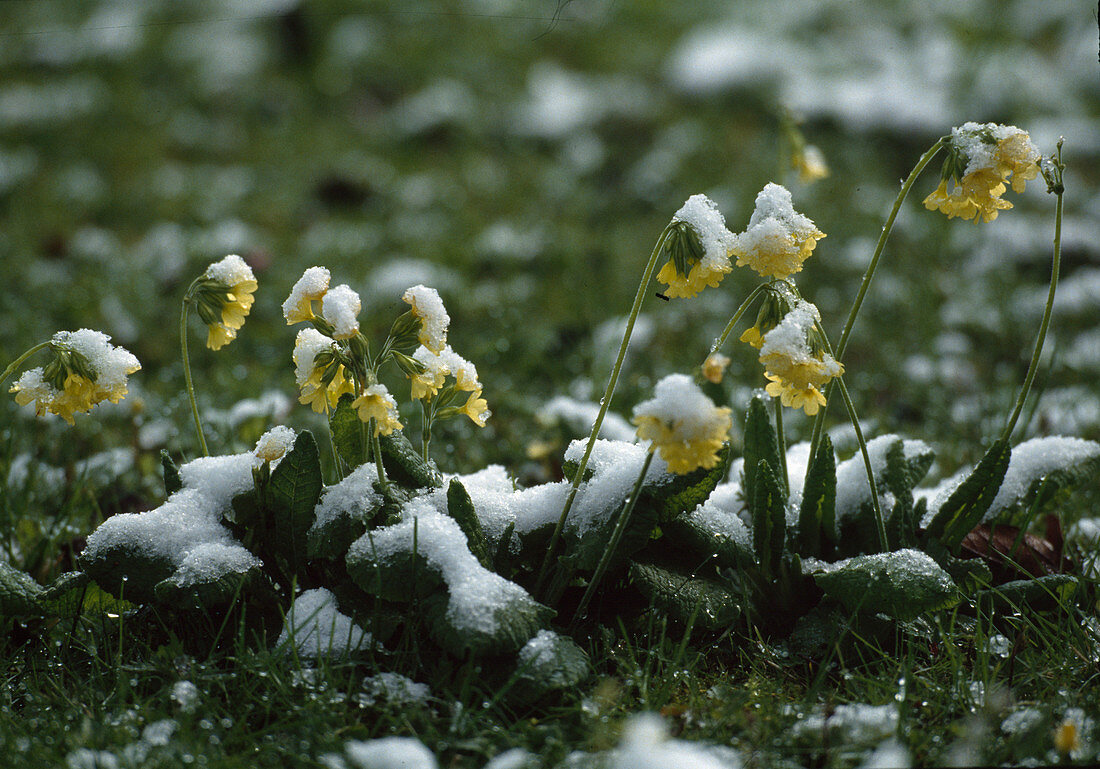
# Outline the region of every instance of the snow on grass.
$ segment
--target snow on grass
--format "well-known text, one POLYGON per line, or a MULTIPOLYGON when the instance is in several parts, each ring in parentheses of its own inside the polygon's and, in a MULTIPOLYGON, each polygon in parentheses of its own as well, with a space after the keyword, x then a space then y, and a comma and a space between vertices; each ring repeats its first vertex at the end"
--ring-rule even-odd
POLYGON ((367 741, 351 741, 345 744, 345 751, 351 766, 357 769, 438 769, 438 764, 433 754, 425 745, 415 738, 390 736, 367 741))

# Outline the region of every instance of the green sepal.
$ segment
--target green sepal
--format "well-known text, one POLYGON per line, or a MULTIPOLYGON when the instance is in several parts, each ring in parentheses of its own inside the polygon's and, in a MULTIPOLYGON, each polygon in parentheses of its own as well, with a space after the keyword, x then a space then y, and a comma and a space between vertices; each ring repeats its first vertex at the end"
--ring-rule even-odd
POLYGON ((339 458, 351 470, 363 464, 369 458, 369 441, 366 425, 359 419, 357 411, 351 405, 355 397, 346 392, 339 400, 336 407, 329 415, 329 426, 334 447, 339 458))
POLYGON ((0 561, 0 616, 11 616, 38 615, 43 613, 42 599, 44 590, 30 575, 10 565, 4 561, 0 561))
POLYGON ((757 561, 764 574, 771 574, 778 565, 783 554, 786 534, 785 505, 785 497, 779 480, 772 468, 766 460, 760 458, 755 475, 754 493, 751 506, 753 545, 757 561))
POLYGON ((1001 439, 994 443, 973 471, 943 504, 930 523, 925 533, 926 538, 938 540, 950 551, 956 551, 964 537, 979 523, 991 504, 1004 480, 1011 457, 1011 448, 1005 440, 1001 439))
POLYGON ((684 626, 694 621, 693 627, 708 632, 716 632, 726 630, 740 617, 741 609, 739 597, 717 582, 707 579, 679 573, 650 562, 633 562, 629 572, 631 581, 656 609, 684 626))
POLYGON ((297 436, 293 447, 282 459, 273 471, 266 488, 265 501, 270 520, 271 529, 265 533, 270 549, 287 563, 292 573, 297 573, 307 561, 307 533, 315 519, 315 510, 323 485, 318 448, 311 432, 305 430, 297 436))
POLYGON ((836 466, 833 445, 827 433, 823 434, 808 471, 804 487, 795 546, 799 555, 823 558, 831 555, 838 537, 836 521, 836 466))
POLYGON ((179 468, 172 459, 167 451, 162 449, 160 454, 165 490, 167 497, 182 489, 182 481, 179 468))
POLYGON ((742 488, 745 500, 751 505, 755 498, 759 463, 764 460, 769 466, 773 474, 778 476, 782 466, 774 428, 770 421, 763 400, 755 396, 749 405, 746 417, 744 436, 742 488))
POLYGON ((892 552, 858 556, 828 566, 827 570, 812 574, 818 586, 829 596, 839 601, 849 610, 872 614, 881 613, 898 620, 910 620, 923 613, 953 606, 960 600, 957 587, 948 574, 928 555, 916 550, 903 550, 892 552))
POLYGON ((433 640, 446 651, 459 658, 469 654, 479 657, 515 652, 548 623, 555 611, 538 603, 526 593, 517 593, 505 605, 497 607, 492 613, 492 629, 479 628, 475 629, 457 627, 448 609, 447 595, 436 595, 423 601, 421 607, 429 621, 429 632, 433 640))
POLYGON ((977 598, 978 605, 987 611, 1002 613, 1010 613, 1034 611, 1051 611, 1070 602, 1077 590, 1080 581, 1075 577, 1065 574, 1054 574, 1031 579, 1015 580, 978 593, 977 598))
POLYGON ((407 488, 433 488, 442 486, 442 477, 429 463, 425 461, 401 430, 396 430, 388 435, 383 435, 379 437, 383 463, 389 479, 407 488))
POLYGON ((448 486, 447 495, 447 511, 449 516, 456 521, 460 528, 466 536, 468 548, 471 552, 485 568, 492 569, 493 561, 490 556, 487 540, 469 494, 458 478, 452 478, 448 486))

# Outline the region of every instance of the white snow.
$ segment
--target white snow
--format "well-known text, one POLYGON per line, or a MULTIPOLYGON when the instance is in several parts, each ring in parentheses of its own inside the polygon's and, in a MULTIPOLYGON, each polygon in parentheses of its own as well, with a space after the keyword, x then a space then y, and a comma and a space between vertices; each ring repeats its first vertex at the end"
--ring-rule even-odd
POLYGON ((206 271, 206 276, 218 281, 231 288, 247 281, 256 281, 252 270, 239 255, 231 254, 219 261, 209 265, 206 271))
POLYGON ((374 463, 368 462, 361 465, 337 484, 326 487, 320 500, 315 508, 315 519, 310 531, 318 530, 337 518, 346 515, 357 517, 363 516, 372 508, 382 503, 383 499, 373 486, 378 479, 377 468, 374 463))
POLYGON ((299 657, 314 659, 325 657, 340 657, 368 647, 371 643, 371 636, 348 617, 338 611, 335 596, 323 587, 306 591, 297 596, 286 616, 283 630, 277 642, 277 646, 289 650, 291 643, 299 657))
POLYGON ((726 226, 724 218, 715 202, 703 194, 696 194, 691 196, 673 216, 672 221, 688 223, 696 233, 704 250, 704 254, 701 263, 703 267, 711 271, 727 272, 730 268, 728 255, 730 243, 734 236, 726 226))
MULTIPOLYGON (((578 400, 559 394, 543 405, 536 414, 536 418, 543 426, 550 426, 560 422, 570 431, 578 435, 589 435, 598 413, 600 406, 596 403, 578 400)), ((630 442, 635 441, 635 430, 623 417, 608 410, 604 417, 599 436, 610 440, 630 442)))
MULTIPOLYGON (((871 500, 870 489, 862 453, 857 451, 851 458, 837 465, 836 514, 837 520, 840 521, 857 513, 860 507, 871 500)), ((886 454, 890 446, 901 438, 894 434, 886 434, 867 441, 867 449, 880 495, 880 503, 885 490, 881 486, 880 478, 886 466, 886 454)), ((903 440, 903 451, 907 460, 933 450, 929 445, 919 440, 903 440)))
POLYGON ((296 367, 296 380, 299 387, 305 384, 313 372, 315 356, 323 351, 330 350, 333 342, 314 328, 310 327, 299 330, 292 357, 296 367))
POLYGON ((879 742, 893 735, 896 730, 898 717, 897 709, 891 705, 872 706, 868 704, 854 703, 837 705, 831 715, 826 717, 823 712, 812 714, 795 724, 792 730, 797 737, 818 737, 827 733, 830 741, 840 744, 871 744, 879 742))
POLYGON ((305 310, 309 309, 309 302, 322 298, 328 289, 331 276, 327 267, 314 266, 305 270, 303 274, 293 286, 289 295, 282 305, 284 316, 288 322, 295 322, 306 319, 303 315, 305 310))
POLYGON ((760 351, 760 358, 775 355, 795 362, 808 361, 811 357, 811 351, 807 338, 808 333, 821 318, 816 306, 804 300, 799 300, 779 323, 764 335, 760 351))
POLYGON ((64 331, 56 333, 53 338, 53 343, 59 346, 67 347, 84 356, 89 362, 97 375, 95 381, 98 386, 108 389, 126 384, 128 375, 140 370, 140 363, 135 356, 123 348, 109 344, 110 336, 87 328, 71 332, 64 331))
POLYGON ((296 440, 297 434, 292 428, 285 426, 276 426, 263 434, 257 442, 254 452, 258 458, 271 462, 276 462, 284 456, 291 448, 296 440))
POLYGON ((1092 441, 1068 437, 1055 436, 1032 439, 1013 447, 1010 463, 1004 481, 982 521, 988 521, 1022 497, 1033 482, 1056 470, 1070 467, 1100 455, 1100 444, 1092 441))
POLYGON ((689 376, 682 374, 672 374, 661 379, 654 388, 654 397, 637 405, 633 411, 633 421, 637 424, 641 419, 650 418, 655 419, 672 431, 671 439, 675 441, 692 442, 729 428, 729 409, 719 409, 702 391, 689 376))
POLYGON ((415 682, 405 676, 391 672, 383 672, 363 679, 363 691, 357 700, 362 704, 369 705, 381 702, 391 706, 403 706, 426 703, 432 694, 428 685, 415 682))
POLYGON ((340 284, 325 293, 322 302, 322 315, 326 321, 332 325, 334 339, 346 339, 355 335, 359 329, 358 315, 363 307, 358 293, 345 284, 340 284))
POLYGON ((453 351, 449 345, 444 345, 438 354, 441 361, 447 368, 456 381, 456 387, 460 390, 471 392, 482 389, 477 370, 475 365, 453 351))
POLYGON ((200 694, 196 685, 189 680, 179 680, 173 685, 170 695, 171 700, 175 702, 184 713, 192 713, 196 708, 200 699, 200 694))
POLYGON ((740 485, 736 483, 725 483, 716 487, 707 500, 688 514, 686 520, 696 525, 715 536, 725 538, 751 550, 752 546, 751 532, 738 513, 742 507, 740 496, 740 485))
POLYGON ((737 754, 730 749, 669 738, 668 730, 660 716, 652 712, 632 716, 625 725, 620 746, 608 754, 608 769, 740 769, 741 763, 737 754))
POLYGON ((391 736, 367 741, 350 741, 345 744, 345 752, 352 765, 357 769, 439 769, 434 754, 416 738, 391 736))
POLYGON ((401 299, 411 305, 414 315, 420 319, 421 325, 419 337, 422 344, 433 352, 440 353, 446 345, 446 337, 450 318, 436 289, 419 284, 407 289, 401 299))

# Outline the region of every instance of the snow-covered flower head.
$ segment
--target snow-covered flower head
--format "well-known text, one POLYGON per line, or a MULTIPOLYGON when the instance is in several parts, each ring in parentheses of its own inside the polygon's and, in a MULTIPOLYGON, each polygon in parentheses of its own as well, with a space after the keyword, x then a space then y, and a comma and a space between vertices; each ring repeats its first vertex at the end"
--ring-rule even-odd
POLYGON ((258 285, 252 270, 239 255, 232 254, 210 265, 188 294, 197 304, 197 310, 202 320, 208 327, 207 347, 217 350, 235 339, 238 330, 242 327, 254 301, 254 294, 258 285))
POLYGON ((793 209, 791 193, 780 185, 769 182, 757 196, 754 211, 745 232, 735 235, 730 252, 737 257, 736 266, 749 266, 761 276, 782 279, 800 271, 819 241, 826 236, 809 218, 793 209))
POLYGON ((36 415, 56 414, 73 425, 75 413, 88 411, 95 405, 105 400, 116 403, 122 400, 128 392, 128 376, 141 369, 138 359, 126 349, 109 344, 110 337, 100 332, 87 329, 58 332, 47 345, 54 357, 44 368, 39 367, 25 371, 10 389, 19 405, 34 405, 36 415))
POLYGON ((410 375, 411 387, 411 396, 413 400, 425 400, 435 395, 443 385, 446 377, 451 371, 443 357, 434 353, 425 347, 420 345, 412 356, 413 360, 420 364, 421 370, 410 375))
POLYGON ((263 461, 272 462, 279 460, 288 452, 293 445, 297 436, 296 432, 292 428, 285 426, 276 426, 263 434, 258 441, 254 450, 254 454, 263 461))
POLYGON ((357 317, 361 309, 361 299, 355 291, 345 284, 341 284, 329 290, 324 294, 322 302, 322 315, 325 320, 333 329, 332 335, 335 340, 349 339, 358 333, 359 325, 357 317))
POLYGON ((450 318, 438 293, 435 289, 419 284, 407 289, 401 298, 411 306, 411 314, 419 322, 418 339, 419 343, 438 355, 446 345, 447 334, 450 318))
POLYGON ((293 356, 297 383, 300 390, 299 402, 310 406, 316 413, 323 413, 336 406, 342 394, 354 392, 354 386, 343 365, 336 356, 333 341, 312 327, 298 331, 293 356))
POLYGON ((650 451, 658 451, 672 473, 684 474, 699 468, 713 468, 718 462, 718 453, 727 438, 731 425, 730 408, 716 406, 687 375, 675 374, 664 378, 655 386, 655 397, 635 406, 633 418, 639 438, 651 442, 650 451))
POLYGON ((1002 198, 1009 182, 1016 193, 1024 192, 1026 182, 1038 176, 1040 155, 1025 131, 1014 126, 969 122, 952 130, 939 186, 922 201, 929 210, 939 210, 948 216, 976 220, 979 214, 986 223, 995 220, 999 211, 1013 208, 1012 204, 1002 198))
POLYGON ((439 357, 448 368, 450 372, 455 378, 455 387, 459 390, 468 392, 479 391, 484 388, 479 380, 478 373, 475 365, 458 354, 448 345, 440 352, 439 357))
POLYGON ((364 389, 361 395, 352 402, 352 407, 358 410, 358 415, 361 421, 368 422, 374 419, 374 435, 389 435, 395 430, 399 430, 402 426, 398 419, 397 404, 395 400, 383 384, 373 384, 364 389))
POLYGON ((815 349, 816 325, 821 319, 817 308, 809 302, 799 300, 781 322, 764 335, 760 348, 760 360, 766 370, 765 375, 769 382, 765 389, 769 395, 780 398, 784 406, 804 409, 807 415, 815 415, 826 402, 821 390, 829 381, 843 373, 843 366, 824 350, 815 349))
POLYGON ((669 298, 691 298, 707 287, 717 287, 725 275, 731 271, 728 252, 733 235, 726 227, 724 218, 715 203, 705 195, 697 194, 690 197, 674 215, 667 231, 664 246, 669 258, 657 275, 657 280, 669 286, 663 294, 669 298))
POLYGON ((324 267, 314 266, 307 269, 294 285, 288 297, 284 302, 282 306, 283 313, 288 325, 292 325, 296 323, 310 321, 314 316, 312 303, 323 298, 328 289, 331 277, 329 270, 324 267))

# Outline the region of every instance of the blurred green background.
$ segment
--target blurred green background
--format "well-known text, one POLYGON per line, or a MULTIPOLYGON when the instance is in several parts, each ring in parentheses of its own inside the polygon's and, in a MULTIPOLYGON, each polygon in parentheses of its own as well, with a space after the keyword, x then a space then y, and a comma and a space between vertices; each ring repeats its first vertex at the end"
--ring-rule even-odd
MULTIPOLYGON (((178 355, 178 304, 190 279, 229 252, 244 255, 260 280, 256 305, 238 340, 216 354, 205 349, 195 320, 192 360, 215 451, 239 450, 268 423, 318 424, 296 398, 290 354, 295 331, 285 326, 278 308, 302 270, 319 263, 363 295, 363 328, 380 339, 401 307, 401 291, 420 281, 438 288, 452 316, 451 343, 478 367, 494 417, 483 432, 466 423, 447 427, 440 464, 465 471, 495 460, 523 473, 527 443, 550 434, 534 417, 554 394, 594 400, 602 388, 644 262, 659 231, 689 195, 702 191, 719 203, 733 231, 744 229, 757 191, 770 180, 790 185, 796 205, 827 233, 798 282, 836 335, 900 181, 936 138, 968 119, 1018 124, 1049 154, 1064 135, 1068 161, 1063 286, 1030 434, 1100 435, 1100 194, 1096 191, 1100 104, 1093 4, 1082 2, 658 2, 515 0, 403 3, 273 0, 2 0, 0 17, 0 358, 6 361, 60 329, 103 329, 143 361, 129 400, 80 419, 75 432, 56 419, 44 425, 6 398, 0 409, 9 441, 59 465, 100 449, 130 445, 149 463, 160 449, 193 455, 178 355), (807 187, 782 165, 781 118, 787 113, 824 153, 833 174, 807 187)), ((919 205, 937 181, 938 162, 920 181, 906 204, 846 357, 849 386, 873 432, 900 431, 941 446, 945 472, 980 452, 980 441, 1001 424, 1023 377, 1046 291, 1055 202, 1038 180, 992 225, 952 221, 919 205)), ((661 375, 694 368, 755 280, 738 270, 694 300, 647 300, 615 409, 625 415, 661 375)), ((738 404, 763 381, 752 351, 732 342, 730 383, 712 395, 738 404)), ((793 438, 807 423, 793 418, 793 438)))

